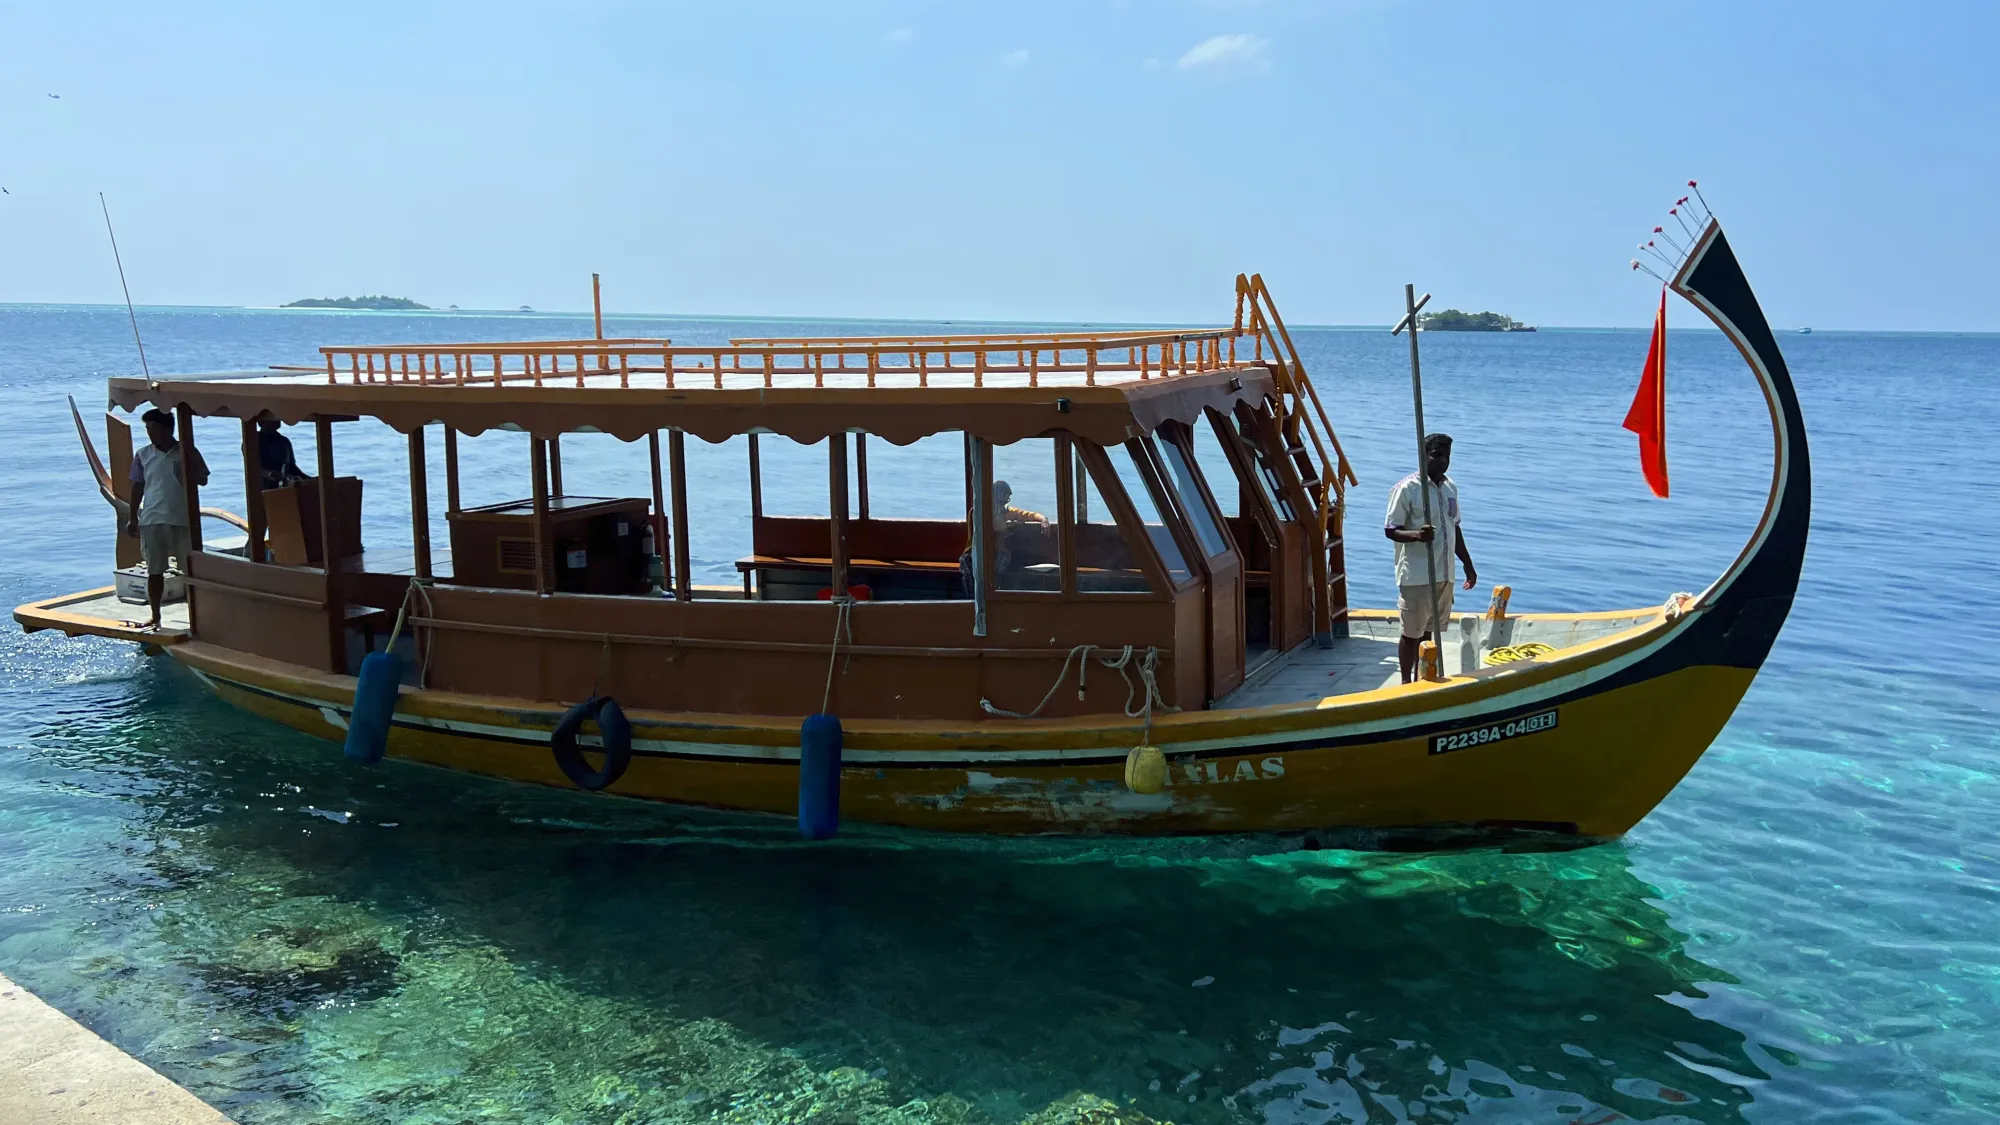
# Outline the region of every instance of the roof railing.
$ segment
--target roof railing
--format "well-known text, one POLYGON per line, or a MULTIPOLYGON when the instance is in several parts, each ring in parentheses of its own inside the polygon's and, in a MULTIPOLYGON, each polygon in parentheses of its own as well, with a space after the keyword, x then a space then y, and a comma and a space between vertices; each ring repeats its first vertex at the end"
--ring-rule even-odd
POLYGON ((517 384, 630 387, 655 375, 666 389, 799 386, 853 385, 858 378, 864 386, 985 386, 988 376, 1005 376, 1009 385, 1041 386, 1046 379, 1053 385, 1096 385, 1107 375, 1118 381, 1169 378, 1237 366, 1237 341, 1252 333, 1234 328, 1032 337, 873 338, 857 341, 825 339, 704 346, 677 346, 662 340, 515 341, 511 342, 338 346, 321 348, 327 383, 498 386, 517 384))

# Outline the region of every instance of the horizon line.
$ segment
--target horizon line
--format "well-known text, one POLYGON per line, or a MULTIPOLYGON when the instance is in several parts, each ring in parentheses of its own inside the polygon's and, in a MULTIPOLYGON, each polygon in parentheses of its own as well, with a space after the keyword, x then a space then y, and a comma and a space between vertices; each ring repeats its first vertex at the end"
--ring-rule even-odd
MULTIPOLYGON (((831 316, 827 315, 618 312, 606 310, 606 319, 648 319, 693 321, 776 322, 1013 326, 1173 328, 1200 325, 1200 321, 1083 320, 1044 320, 1029 318, 942 318, 899 316, 831 316)), ((385 309, 291 308, 282 306, 186 304, 134 304, 149 310, 216 310, 329 315, 438 316, 463 315, 564 318, 591 318, 593 310, 476 308, 385 309)), ((1812 333, 1887 335, 2000 335, 2000 331, 1969 329, 1810 328, 1812 333)), ((122 304, 99 302, 0 301, 0 310, 27 308, 79 309, 120 309, 122 304)), ((1576 325, 1536 324, 1537 331, 1650 331, 1650 325, 1576 325)), ((1391 324, 1299 322, 1292 326, 1299 329, 1346 331, 1389 330, 1391 324)), ((1711 324, 1700 323, 1669 331, 1720 331, 1711 324)), ((1803 334, 1796 328, 1772 328, 1779 335, 1803 334)), ((1504 335, 1500 332, 1466 332, 1470 335, 1504 335)))

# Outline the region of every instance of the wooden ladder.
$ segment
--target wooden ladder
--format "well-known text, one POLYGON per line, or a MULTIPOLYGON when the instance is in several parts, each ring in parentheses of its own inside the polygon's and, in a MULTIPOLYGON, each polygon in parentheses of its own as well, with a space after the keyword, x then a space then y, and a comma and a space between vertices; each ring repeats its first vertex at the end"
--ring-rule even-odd
POLYGON ((1272 369, 1278 389, 1278 418, 1287 453, 1316 507, 1313 579, 1321 595, 1322 614, 1316 614, 1315 631, 1331 636, 1347 635, 1349 606, 1344 549, 1345 490, 1357 481, 1320 398, 1260 274, 1237 275, 1235 326, 1240 333, 1247 327, 1256 337, 1256 358, 1272 369))

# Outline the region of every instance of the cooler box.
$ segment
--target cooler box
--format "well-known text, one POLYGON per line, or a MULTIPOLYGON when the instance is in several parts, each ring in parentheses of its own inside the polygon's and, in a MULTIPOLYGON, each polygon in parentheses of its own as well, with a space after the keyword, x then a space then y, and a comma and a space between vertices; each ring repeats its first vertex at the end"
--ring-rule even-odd
MULTIPOLYGON (((114 570, 115 595, 121 602, 143 605, 148 604, 147 573, 144 564, 114 570)), ((165 577, 163 603, 179 602, 185 600, 185 584, 182 574, 177 571, 170 571, 165 577)))

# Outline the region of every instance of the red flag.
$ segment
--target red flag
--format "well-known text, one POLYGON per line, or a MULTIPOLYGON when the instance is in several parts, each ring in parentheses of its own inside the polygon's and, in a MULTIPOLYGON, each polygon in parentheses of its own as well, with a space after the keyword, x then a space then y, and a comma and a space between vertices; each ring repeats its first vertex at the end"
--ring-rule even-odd
POLYGON ((1662 286, 1661 298, 1642 379, 1623 426, 1638 435, 1642 469, 1647 482, 1655 496, 1665 499, 1669 494, 1667 465, 1665 453, 1666 420, 1665 403, 1666 325, 1666 288, 1662 286))

